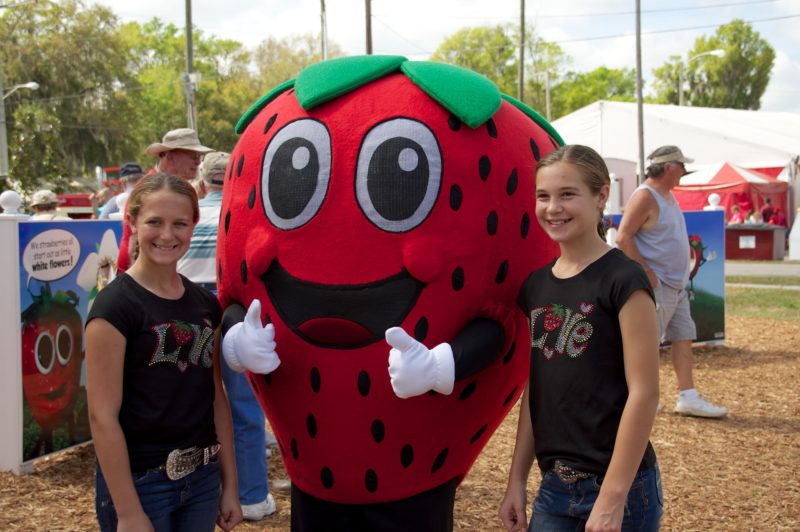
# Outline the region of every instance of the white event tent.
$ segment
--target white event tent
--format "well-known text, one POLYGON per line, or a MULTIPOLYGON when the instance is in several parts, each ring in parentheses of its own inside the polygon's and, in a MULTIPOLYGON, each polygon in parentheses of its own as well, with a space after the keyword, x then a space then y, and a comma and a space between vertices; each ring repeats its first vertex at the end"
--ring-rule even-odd
MULTIPOLYGON (((643 104, 645 156, 661 145, 678 145, 686 156, 695 159, 694 165, 689 165, 690 170, 713 164, 728 162, 747 168, 786 168, 778 178, 790 183, 796 199, 800 193, 800 179, 796 179, 800 150, 800 114, 651 104, 643 104)), ((609 163, 610 168, 622 182, 621 202, 625 203, 636 185, 636 166, 638 159, 637 103, 600 100, 551 122, 567 144, 585 144, 598 151, 609 163)))

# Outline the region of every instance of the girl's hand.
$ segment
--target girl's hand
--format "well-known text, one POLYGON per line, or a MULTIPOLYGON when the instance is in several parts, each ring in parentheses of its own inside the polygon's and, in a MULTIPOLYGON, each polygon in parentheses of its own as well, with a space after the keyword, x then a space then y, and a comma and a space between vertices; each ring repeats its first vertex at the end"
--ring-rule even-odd
POLYGON ((624 504, 608 504, 599 496, 593 507, 585 527, 586 532, 613 532, 620 531, 624 515, 624 504))
POLYGON ((147 515, 142 511, 128 516, 122 517, 118 516, 117 532, 154 532, 154 529, 147 515))
POLYGON ((216 523, 219 527, 226 532, 231 530, 244 519, 236 490, 223 490, 220 500, 219 512, 216 523))
POLYGON ((526 513, 527 507, 527 494, 524 486, 520 489, 508 488, 500 506, 499 513, 501 519, 505 527, 508 532, 526 531, 528 527, 527 517, 526 513))

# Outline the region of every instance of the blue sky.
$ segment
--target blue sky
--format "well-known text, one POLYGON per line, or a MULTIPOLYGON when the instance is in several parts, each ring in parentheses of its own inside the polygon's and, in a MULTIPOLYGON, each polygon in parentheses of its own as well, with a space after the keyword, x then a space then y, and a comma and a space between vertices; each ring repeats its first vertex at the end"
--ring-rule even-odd
MULTIPOLYGON (((776 60, 769 86, 762 100, 762 110, 800 112, 800 33, 796 29, 800 20, 800 0, 651 0, 642 2, 642 59, 645 82, 649 80, 653 69, 663 64, 672 55, 686 56, 698 36, 714 34, 716 27, 737 18, 752 22, 754 28, 776 50, 776 60)), ((613 68, 635 68, 635 2, 631 0, 572 0, 568 2, 546 2, 542 0, 527 0, 526 18, 546 40, 557 42, 572 58, 571 69, 578 71, 588 71, 603 65, 613 68)), ((520 0, 402 0, 372 0, 373 52, 377 54, 401 54, 413 59, 426 59, 444 38, 463 27, 519 21, 520 0)), ((320 0, 225 0, 192 0, 193 23, 207 34, 238 40, 252 48, 269 36, 280 38, 293 34, 318 33, 320 29, 320 0)), ((326 0, 328 37, 351 55, 365 53, 365 2, 361 0, 326 0)), ((95 0, 98 4, 107 5, 123 20, 147 21, 154 16, 181 26, 185 23, 185 2, 156 0, 95 0)))

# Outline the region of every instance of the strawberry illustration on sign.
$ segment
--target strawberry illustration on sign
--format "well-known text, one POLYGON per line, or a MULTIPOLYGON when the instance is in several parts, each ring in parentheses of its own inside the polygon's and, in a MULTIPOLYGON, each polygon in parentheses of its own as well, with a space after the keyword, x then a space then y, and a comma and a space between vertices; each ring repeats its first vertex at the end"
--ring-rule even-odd
POLYGON ((500 92, 484 77, 457 67, 384 56, 344 58, 315 64, 265 96, 245 114, 236 129, 241 133, 226 174, 218 242, 218 289, 223 307, 240 318, 255 299, 262 305, 242 325, 258 327, 263 354, 270 357, 269 374, 250 373, 250 380, 275 431, 289 475, 297 489, 322 500, 350 505, 397 501, 463 478, 485 444, 524 389, 529 363, 530 335, 525 317, 514 301, 528 273, 552 260, 558 251, 533 219, 535 162, 561 142, 556 132, 537 113, 500 92), (445 363, 448 346, 453 346, 449 361, 455 378, 441 388, 429 373, 431 388, 398 397, 386 367, 396 349, 436 353, 445 363))

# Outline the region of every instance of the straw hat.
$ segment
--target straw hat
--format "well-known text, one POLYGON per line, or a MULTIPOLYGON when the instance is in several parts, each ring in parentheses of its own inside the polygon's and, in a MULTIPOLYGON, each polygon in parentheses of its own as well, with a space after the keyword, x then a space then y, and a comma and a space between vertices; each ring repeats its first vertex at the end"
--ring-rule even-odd
POLYGON ((42 189, 34 193, 31 201, 29 205, 31 207, 43 205, 55 205, 59 203, 58 199, 56 194, 50 190, 42 189))
POLYGON ((227 168, 231 155, 225 152, 211 152, 205 156, 199 170, 200 175, 205 182, 215 185, 224 185, 224 174, 227 168))
POLYGON ((205 146, 200 143, 197 132, 189 128, 180 128, 168 132, 164 135, 161 143, 154 143, 149 146, 145 152, 149 155, 156 156, 164 152, 178 149, 198 152, 206 154, 215 150, 205 146))

